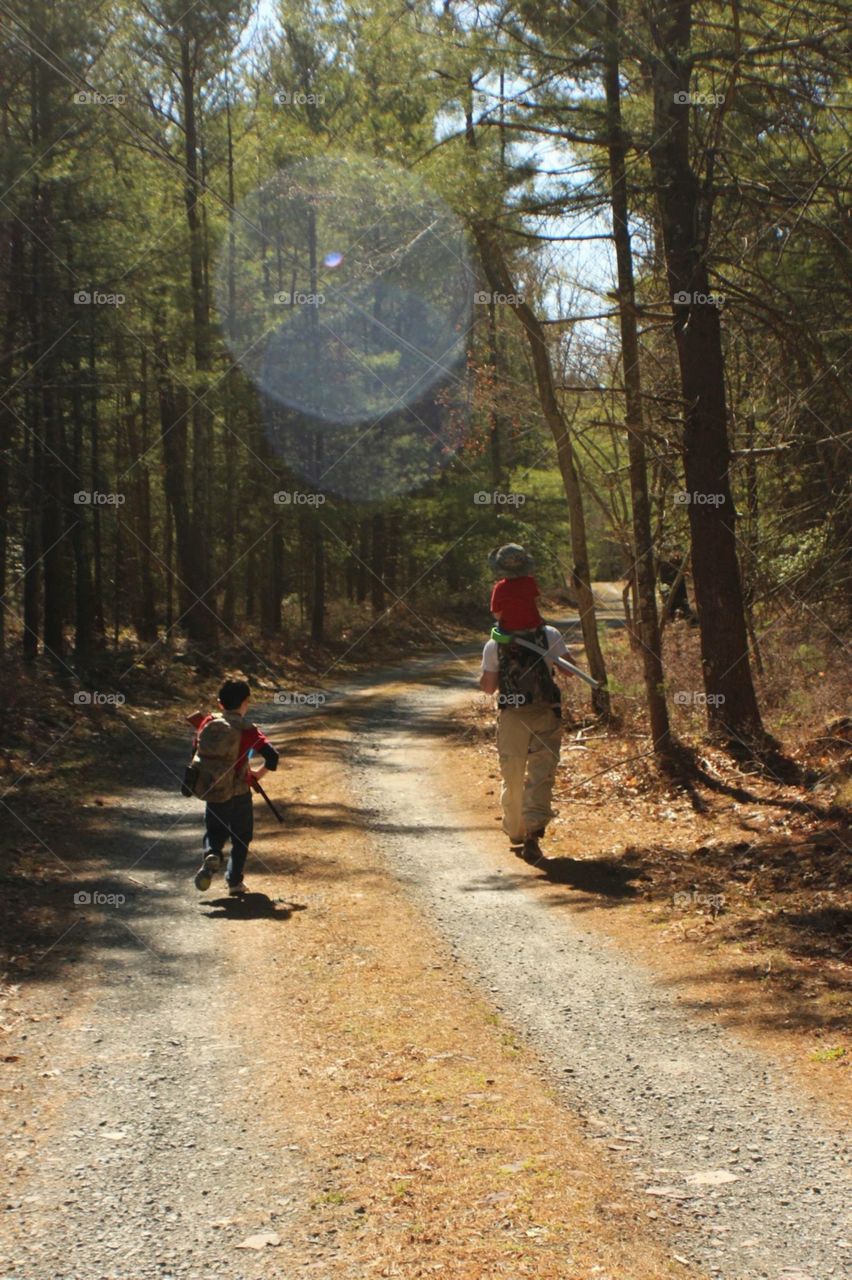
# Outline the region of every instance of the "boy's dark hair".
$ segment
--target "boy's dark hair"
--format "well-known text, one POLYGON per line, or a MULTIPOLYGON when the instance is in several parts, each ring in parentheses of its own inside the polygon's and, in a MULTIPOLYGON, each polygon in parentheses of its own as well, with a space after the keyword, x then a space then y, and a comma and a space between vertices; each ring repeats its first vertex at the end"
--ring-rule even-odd
POLYGON ((224 710, 236 710, 250 695, 250 687, 247 681, 240 679, 228 678, 223 683, 218 694, 218 699, 224 710))

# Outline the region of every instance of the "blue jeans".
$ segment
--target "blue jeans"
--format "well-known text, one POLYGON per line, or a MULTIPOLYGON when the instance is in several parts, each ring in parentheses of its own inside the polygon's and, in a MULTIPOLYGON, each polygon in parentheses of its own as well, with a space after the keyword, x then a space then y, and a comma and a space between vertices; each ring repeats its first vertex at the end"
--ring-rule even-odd
POLYGON ((235 796, 223 803, 208 803, 206 807, 204 847, 206 851, 222 854, 226 841, 231 840, 231 850, 224 877, 230 887, 242 883, 245 863, 253 833, 253 808, 251 791, 235 796))

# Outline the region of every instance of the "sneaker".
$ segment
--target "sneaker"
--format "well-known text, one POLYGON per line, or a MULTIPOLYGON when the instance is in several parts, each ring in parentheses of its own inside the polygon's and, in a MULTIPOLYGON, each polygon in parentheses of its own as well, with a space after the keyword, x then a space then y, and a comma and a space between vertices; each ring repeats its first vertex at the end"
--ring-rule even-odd
POLYGON ((205 855, 202 864, 194 878, 194 883, 196 887, 200 892, 204 892, 210 887, 214 872, 218 870, 221 865, 222 859, 222 855, 216 852, 212 852, 205 855))
POLYGON ((229 896, 240 896, 245 895, 248 891, 247 887, 244 882, 240 882, 240 883, 228 886, 229 896))

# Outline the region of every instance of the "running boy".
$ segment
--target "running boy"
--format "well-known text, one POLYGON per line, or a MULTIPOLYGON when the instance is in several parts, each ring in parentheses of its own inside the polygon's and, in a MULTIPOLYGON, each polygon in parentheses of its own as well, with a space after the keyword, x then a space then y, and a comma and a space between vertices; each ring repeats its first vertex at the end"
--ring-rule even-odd
POLYGON ((489 565, 494 571, 503 575, 495 584, 491 596, 490 609, 500 629, 507 632, 535 630, 543 624, 536 602, 540 594, 537 583, 531 572, 534 565, 533 559, 519 544, 509 543, 489 553, 489 565))
POLYGON ((250 685, 243 679, 228 678, 223 682, 218 695, 219 714, 196 713, 188 719, 196 729, 193 762, 199 769, 198 794, 206 799, 203 863, 194 877, 195 886, 202 892, 209 888, 214 873, 222 867, 224 844, 230 839, 231 847, 224 875, 230 895, 240 895, 246 892, 243 872, 253 832, 252 777, 259 779, 267 772, 277 769, 279 755, 263 733, 245 719, 250 697, 250 685), (254 751, 263 758, 262 768, 252 771, 248 757, 254 751))

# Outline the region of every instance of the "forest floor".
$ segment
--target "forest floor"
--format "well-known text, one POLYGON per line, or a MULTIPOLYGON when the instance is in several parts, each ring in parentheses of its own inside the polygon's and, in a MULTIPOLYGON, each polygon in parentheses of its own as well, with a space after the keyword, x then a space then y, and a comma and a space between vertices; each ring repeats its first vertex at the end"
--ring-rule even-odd
POLYGON ((1 1227, 3 1280, 139 1280, 196 1277, 538 1276, 574 1280, 632 1280, 690 1275, 736 1280, 826 1280, 847 1274, 852 1236, 841 1179, 843 1126, 850 1114, 845 866, 849 832, 801 806, 802 793, 740 772, 710 751, 705 759, 725 785, 749 789, 748 802, 719 790, 699 814, 680 793, 652 789, 628 742, 615 749, 578 716, 566 739, 557 808, 540 867, 527 867, 509 854, 497 823, 497 774, 489 714, 470 686, 471 666, 411 659, 394 672, 344 675, 319 708, 258 707, 284 755, 268 789, 286 811, 280 829, 259 803, 246 902, 193 889, 201 814, 175 792, 185 749, 171 730, 175 709, 134 720, 135 751, 101 753, 98 776, 72 798, 61 786, 15 805, 3 903, 12 945, 2 1007, 3 1108, 10 1185, 1 1227))

